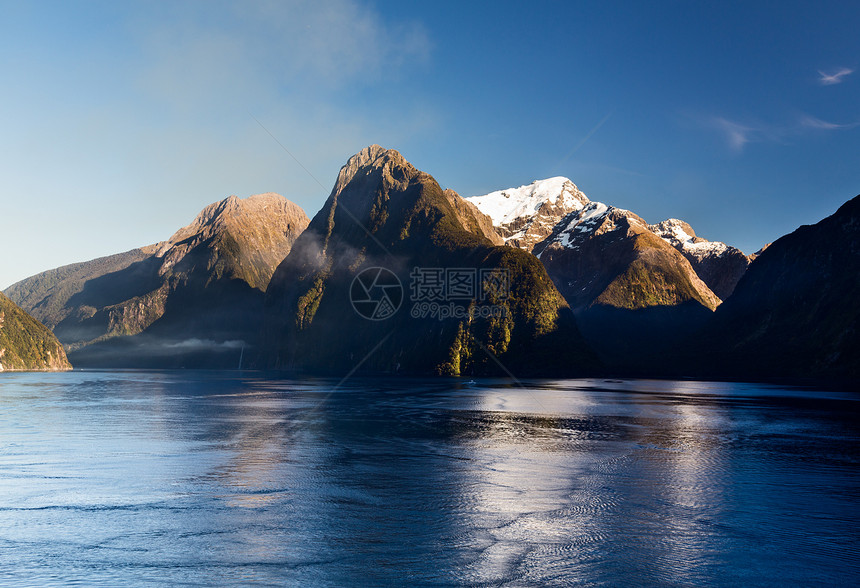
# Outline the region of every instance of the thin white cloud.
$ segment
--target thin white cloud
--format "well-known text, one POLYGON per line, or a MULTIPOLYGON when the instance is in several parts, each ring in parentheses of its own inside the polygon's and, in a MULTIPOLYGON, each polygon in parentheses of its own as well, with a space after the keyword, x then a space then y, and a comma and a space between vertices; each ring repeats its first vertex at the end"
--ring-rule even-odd
POLYGON ((738 153, 742 152, 748 143, 760 143, 789 144, 795 139, 814 132, 843 131, 860 127, 860 121, 849 123, 836 123, 803 113, 799 113, 793 121, 787 121, 783 123, 768 123, 758 122, 751 124, 745 124, 723 117, 716 116, 698 120, 701 126, 718 132, 731 150, 738 153))
POLYGON ((843 125, 829 122, 812 116, 804 115, 800 120, 800 125, 807 128, 823 130, 832 130, 846 128, 846 125, 843 125))
POLYGON ((854 72, 854 69, 844 68, 840 68, 839 70, 833 73, 826 73, 820 70, 818 72, 820 76, 819 81, 820 85, 832 85, 842 83, 843 78, 854 72))
POLYGON ((752 140, 757 132, 757 129, 740 124, 721 117, 712 118, 712 125, 722 133, 729 147, 736 152, 742 151, 745 145, 752 140))
POLYGON ((562 158, 556 166, 556 167, 560 167, 590 139, 608 120, 611 116, 613 112, 609 112, 562 158))

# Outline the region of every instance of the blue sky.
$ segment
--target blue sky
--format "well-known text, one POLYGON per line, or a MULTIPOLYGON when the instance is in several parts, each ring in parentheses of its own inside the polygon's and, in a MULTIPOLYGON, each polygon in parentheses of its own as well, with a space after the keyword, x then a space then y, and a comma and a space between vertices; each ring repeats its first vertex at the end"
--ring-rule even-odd
POLYGON ((860 192, 860 2, 566 2, 420 3, 352 0, 264 2, 0 2, 0 252, 0 288, 40 271, 166 239, 207 204, 230 196, 275 191, 298 203, 312 216, 324 202, 340 167, 350 155, 372 142, 396 149, 442 184, 468 197, 554 175, 567 175, 592 199, 633 210, 652 223, 674 216, 688 221, 701 236, 735 245, 749 253, 802 224, 814 223, 860 192), (269 132, 302 163, 296 164, 269 132))

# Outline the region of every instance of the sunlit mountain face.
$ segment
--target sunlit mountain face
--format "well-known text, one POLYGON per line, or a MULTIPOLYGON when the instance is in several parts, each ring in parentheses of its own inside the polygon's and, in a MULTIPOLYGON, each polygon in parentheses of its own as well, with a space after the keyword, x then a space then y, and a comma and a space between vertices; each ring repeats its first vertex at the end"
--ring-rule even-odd
POLYGON ((113 256, 51 270, 15 284, 6 291, 53 329, 78 367, 232 367, 239 365, 244 355, 258 352, 264 292, 273 273, 309 220, 299 207, 276 194, 262 194, 243 199, 233 196, 205 207, 190 225, 182 228, 166 241, 113 256))

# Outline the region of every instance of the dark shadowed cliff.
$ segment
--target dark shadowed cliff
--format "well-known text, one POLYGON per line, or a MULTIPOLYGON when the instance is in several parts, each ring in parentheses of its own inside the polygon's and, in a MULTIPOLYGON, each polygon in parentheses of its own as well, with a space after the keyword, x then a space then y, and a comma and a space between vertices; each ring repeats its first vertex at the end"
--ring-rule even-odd
POLYGON ((774 242, 752 262, 730 298, 717 310, 714 325, 700 340, 704 343, 698 355, 699 370, 712 377, 821 378, 860 381, 860 195, 844 204, 837 212, 814 225, 804 226, 774 242))

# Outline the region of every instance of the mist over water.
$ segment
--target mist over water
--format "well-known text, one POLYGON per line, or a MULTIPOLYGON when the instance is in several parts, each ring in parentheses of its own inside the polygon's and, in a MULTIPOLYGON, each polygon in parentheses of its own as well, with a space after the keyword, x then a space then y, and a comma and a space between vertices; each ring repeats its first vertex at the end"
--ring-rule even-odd
POLYGON ((113 586, 155 583, 167 585, 378 585, 489 586, 854 584, 860 576, 858 397, 848 394, 743 384, 662 381, 540 380, 518 386, 504 380, 354 379, 337 388, 337 380, 274 380, 252 372, 126 372, 3 375, 0 384, 0 584, 113 586))

